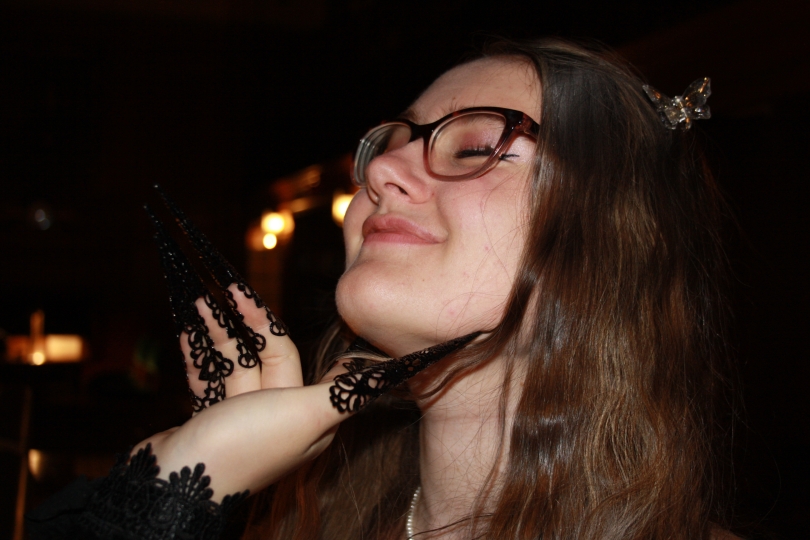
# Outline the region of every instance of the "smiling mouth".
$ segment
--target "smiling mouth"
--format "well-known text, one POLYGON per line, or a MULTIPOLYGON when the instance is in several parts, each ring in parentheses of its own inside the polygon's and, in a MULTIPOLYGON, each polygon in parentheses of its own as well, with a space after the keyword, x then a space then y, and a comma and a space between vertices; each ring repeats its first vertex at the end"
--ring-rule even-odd
POLYGON ((378 242, 385 243, 418 244, 432 244, 439 243, 440 239, 425 229, 406 219, 388 215, 372 215, 364 222, 362 230, 365 244, 378 242))

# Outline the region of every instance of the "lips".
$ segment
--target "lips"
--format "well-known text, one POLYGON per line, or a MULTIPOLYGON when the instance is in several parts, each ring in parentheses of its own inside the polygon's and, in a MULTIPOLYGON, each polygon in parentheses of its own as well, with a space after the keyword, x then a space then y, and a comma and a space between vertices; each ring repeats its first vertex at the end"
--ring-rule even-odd
POLYGON ((433 244, 441 241, 437 236, 411 221, 397 216, 375 214, 365 220, 362 230, 365 244, 379 242, 411 244, 433 244))

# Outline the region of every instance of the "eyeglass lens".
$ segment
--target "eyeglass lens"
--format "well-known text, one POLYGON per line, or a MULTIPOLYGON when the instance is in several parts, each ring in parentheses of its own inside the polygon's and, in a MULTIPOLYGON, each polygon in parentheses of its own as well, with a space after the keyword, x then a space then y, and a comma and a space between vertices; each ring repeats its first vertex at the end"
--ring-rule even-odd
MULTIPOLYGON (((428 153, 428 164, 432 173, 447 177, 458 177, 470 175, 487 166, 500 144, 505 133, 506 120, 501 114, 485 112, 477 112, 454 117, 437 127, 430 139, 428 153)), ((411 129, 407 124, 391 123, 372 131, 361 143, 357 158, 362 177, 356 180, 365 182, 366 168, 373 159, 386 153, 400 149, 409 143, 411 136, 411 129)))
POLYGON ((501 141, 505 127, 505 120, 503 116, 493 113, 478 113, 459 116, 438 127, 431 140, 428 156, 431 169, 435 174, 446 176, 462 176, 471 174, 486 166, 501 141))

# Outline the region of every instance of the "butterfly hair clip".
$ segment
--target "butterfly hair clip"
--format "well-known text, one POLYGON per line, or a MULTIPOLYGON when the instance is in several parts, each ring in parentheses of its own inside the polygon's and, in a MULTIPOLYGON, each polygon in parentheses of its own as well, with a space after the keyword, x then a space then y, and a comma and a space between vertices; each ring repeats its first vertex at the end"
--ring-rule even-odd
POLYGON ((705 103, 711 94, 710 77, 695 80, 686 90, 683 96, 677 96, 670 98, 648 85, 643 86, 644 91, 655 106, 658 113, 665 126, 670 129, 674 130, 679 128, 684 131, 690 129, 694 120, 711 118, 710 109, 705 103))

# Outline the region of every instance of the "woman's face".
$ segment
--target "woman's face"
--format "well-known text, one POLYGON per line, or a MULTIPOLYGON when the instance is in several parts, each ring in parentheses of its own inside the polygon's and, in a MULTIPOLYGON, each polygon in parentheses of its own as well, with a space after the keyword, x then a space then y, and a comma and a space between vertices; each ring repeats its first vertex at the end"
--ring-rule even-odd
MULTIPOLYGON (((337 288, 337 306, 342 317, 356 333, 396 357, 475 331, 491 329, 500 321, 516 273, 525 238, 528 211, 529 177, 535 142, 521 135, 506 152, 510 155, 482 177, 460 181, 438 180, 426 171, 423 162, 423 142, 420 138, 397 150, 374 158, 366 171, 368 186, 357 194, 347 212, 344 223, 347 268, 337 288)), ((408 110, 412 120, 420 124, 430 123, 454 111, 476 106, 495 106, 523 111, 539 122, 541 90, 534 68, 519 59, 489 58, 459 66, 438 78, 408 110)))

